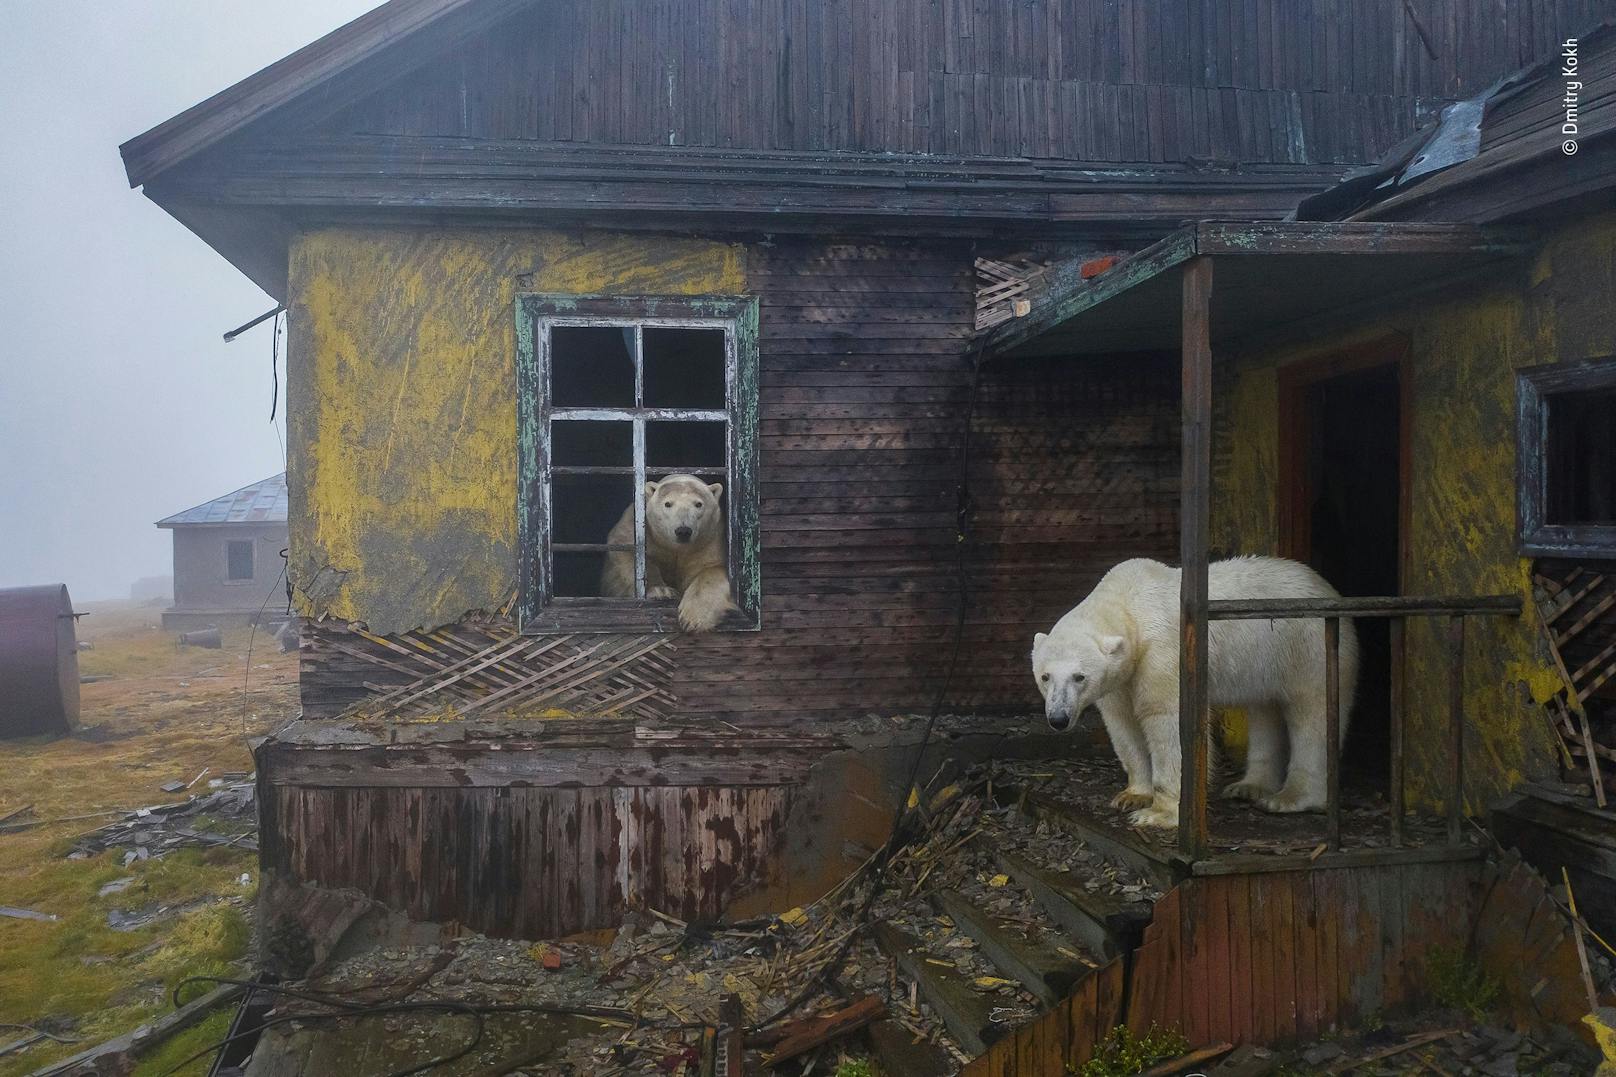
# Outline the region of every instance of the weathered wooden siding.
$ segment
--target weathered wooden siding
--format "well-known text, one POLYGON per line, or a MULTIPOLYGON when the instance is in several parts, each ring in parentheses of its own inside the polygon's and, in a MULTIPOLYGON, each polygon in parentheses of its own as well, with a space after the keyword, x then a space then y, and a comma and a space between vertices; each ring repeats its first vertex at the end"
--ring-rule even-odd
POLYGON ((389 788, 273 787, 274 840, 265 852, 265 867, 287 878, 334 887, 351 887, 419 921, 458 921, 473 929, 506 937, 544 938, 617 925, 629 909, 650 907, 687 920, 715 919, 737 895, 764 882, 765 865, 777 855, 790 796, 789 786, 757 786, 537 788, 514 785, 500 788, 389 788))
POLYGON ((1577 1022, 1585 1004, 1578 994, 1577 960, 1566 919, 1554 906, 1541 879, 1512 859, 1497 863, 1474 860, 1208 876, 1189 878, 1158 901, 1140 947, 1088 977, 1066 1003, 1015 1032, 965 1069, 965 1077, 1061 1077, 1088 1058, 1094 1043, 1118 1023, 1140 1033, 1152 1027, 1180 1032, 1194 1047, 1223 1043, 1275 1044, 1311 1039, 1374 1015, 1391 1015, 1431 1001, 1427 964, 1437 947, 1472 958, 1502 985, 1497 1005, 1520 1027, 1540 1029, 1577 1022), (1127 964, 1125 993, 1114 991, 1127 964))
POLYGON ((1544 55, 1596 19, 1596 0, 1534 0, 1486 6, 1467 0, 1422 0, 1412 5, 1321 0, 1118 0, 1041 0, 1001 4, 953 0, 677 0, 545 0, 415 75, 355 103, 330 121, 328 131, 763 150, 882 151, 1121 162, 1354 162, 1372 160, 1447 100, 1478 91, 1498 76, 1544 55))
MULTIPOLYGON (((1527 610, 1521 619, 1491 619, 1474 625, 1468 645, 1465 701, 1467 732, 1465 787, 1474 812, 1524 779, 1556 773, 1554 740, 1541 704, 1560 688, 1560 679, 1541 647, 1531 589, 1531 561, 1517 551, 1514 370, 1543 363, 1589 360, 1616 353, 1616 215, 1603 214, 1550 233, 1526 268, 1370 317, 1314 326, 1286 343, 1228 354, 1218 382, 1219 420, 1214 445, 1213 545, 1229 553, 1278 553, 1278 378, 1281 367, 1397 336, 1407 340, 1411 377, 1409 477, 1411 484, 1402 590, 1410 594, 1519 594, 1527 610)), ((1408 793, 1415 801, 1438 806, 1447 780, 1445 642, 1438 627, 1416 623, 1408 628, 1408 793)))
MULTIPOLYGON (((534 264, 549 290, 685 291, 698 279, 714 290, 760 297, 762 631, 680 638, 679 713, 757 722, 927 708, 954 619, 958 455, 971 389, 975 287, 968 244, 777 241, 752 245, 738 264, 726 245, 632 243, 587 233, 568 239, 499 233, 421 237, 383 232, 312 236, 300 249, 296 319, 308 386, 293 395, 293 579, 306 615, 365 621, 383 634, 452 622, 473 608, 498 609, 515 589, 515 459, 510 276, 534 264), (403 310, 399 280, 431 300, 403 310)), ((1130 356, 1125 362, 1046 360, 986 368, 972 444, 973 541, 968 551, 972 598, 964 660, 948 704, 957 709, 1018 710, 1036 701, 1023 667, 1031 636, 1076 602, 1108 566, 1129 555, 1171 556, 1176 534, 1176 381, 1169 361, 1130 356)), ((334 714, 368 683, 396 683, 401 674, 339 647, 323 629, 305 639, 304 713, 334 714)))

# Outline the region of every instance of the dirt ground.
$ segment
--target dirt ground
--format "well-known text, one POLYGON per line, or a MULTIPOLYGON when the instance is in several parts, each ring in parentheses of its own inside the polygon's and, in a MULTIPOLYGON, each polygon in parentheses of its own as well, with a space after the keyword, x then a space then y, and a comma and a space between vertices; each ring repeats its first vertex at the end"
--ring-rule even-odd
POLYGON ((282 653, 264 631, 226 629, 222 651, 177 646, 175 633, 160 630, 160 608, 119 603, 84 603, 77 636, 94 648, 80 653, 82 727, 75 737, 0 741, 0 818, 27 805, 44 825, 0 835, 0 904, 56 916, 53 922, 0 916, 0 1049, 32 1033, 18 1025, 48 1032, 78 1045, 46 1040, 0 1057, 0 1077, 29 1073, 60 1057, 124 1032, 171 1008, 167 992, 188 974, 238 974, 249 943, 249 905, 257 885, 256 853, 236 848, 181 849, 124 864, 129 850, 117 847, 84 859, 68 859, 75 838, 117 817, 113 812, 181 801, 207 791, 218 776, 252 771, 248 739, 265 734, 293 716, 296 702, 296 655, 282 653), (110 925, 109 914, 157 913, 155 922, 124 931, 110 925), (164 793, 164 783, 198 778, 188 792, 164 793), (102 895, 108 883, 122 888, 102 895))

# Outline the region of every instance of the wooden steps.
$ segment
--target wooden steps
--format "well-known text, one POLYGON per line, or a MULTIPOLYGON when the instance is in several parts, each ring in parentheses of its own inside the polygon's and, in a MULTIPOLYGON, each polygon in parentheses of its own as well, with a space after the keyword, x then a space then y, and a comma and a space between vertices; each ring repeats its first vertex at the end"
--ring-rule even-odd
POLYGON ((875 935, 878 946, 896 961, 902 973, 916 984, 920 994, 939 1016, 950 1033, 962 1048, 973 1055, 981 1055, 1008 1030, 1006 1026, 993 1019, 994 1000, 973 990, 970 980, 953 967, 929 958, 920 939, 888 923, 883 922, 875 924, 875 935))
POLYGON ((1064 830, 1089 846, 1094 852, 1139 874, 1164 890, 1171 888, 1181 875, 1168 855, 1142 837, 1085 814, 1049 796, 1029 792, 1024 795, 1012 790, 1007 792, 1028 816, 1064 830))
POLYGON ((952 919, 957 928, 976 941, 984 954, 1008 975, 1018 980, 1046 1007, 1052 1007, 1070 994, 1072 986, 1094 966, 1061 955, 1051 940, 1035 944, 1027 940, 1007 922, 976 906, 956 891, 943 890, 932 897, 942 912, 952 919))
POLYGON ((1041 868, 1012 853, 999 850, 994 854, 1007 873, 1030 892, 1053 920, 1085 946, 1107 958, 1119 957, 1135 948, 1150 917, 1148 904, 1123 902, 1112 895, 1086 890, 1078 877, 1041 868))

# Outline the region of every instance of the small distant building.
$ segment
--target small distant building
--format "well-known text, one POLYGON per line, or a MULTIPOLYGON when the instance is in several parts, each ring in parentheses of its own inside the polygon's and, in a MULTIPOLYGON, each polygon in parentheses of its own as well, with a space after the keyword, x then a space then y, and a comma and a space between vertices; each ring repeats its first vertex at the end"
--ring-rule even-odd
POLYGON ((163 628, 186 629, 211 625, 249 624, 266 606, 275 607, 274 591, 282 577, 282 553, 288 542, 288 499, 284 472, 157 521, 156 526, 173 530, 173 605, 163 612, 163 628))

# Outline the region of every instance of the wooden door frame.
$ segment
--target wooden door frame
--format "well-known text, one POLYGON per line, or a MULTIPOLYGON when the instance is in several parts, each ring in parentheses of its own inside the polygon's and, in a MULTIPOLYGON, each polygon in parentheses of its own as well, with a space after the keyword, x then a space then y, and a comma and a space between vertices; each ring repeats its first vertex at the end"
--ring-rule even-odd
POLYGON ((1279 434, 1276 503, 1278 514, 1278 554, 1307 563, 1311 554, 1310 482, 1301 454, 1307 443, 1306 392, 1317 383, 1344 375, 1386 366, 1396 366, 1399 386, 1398 507, 1398 591, 1406 592, 1409 564, 1411 509, 1411 441, 1413 406, 1412 375, 1407 338, 1397 334, 1313 358, 1297 361, 1277 368, 1279 434))

